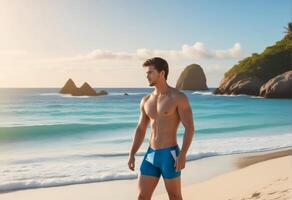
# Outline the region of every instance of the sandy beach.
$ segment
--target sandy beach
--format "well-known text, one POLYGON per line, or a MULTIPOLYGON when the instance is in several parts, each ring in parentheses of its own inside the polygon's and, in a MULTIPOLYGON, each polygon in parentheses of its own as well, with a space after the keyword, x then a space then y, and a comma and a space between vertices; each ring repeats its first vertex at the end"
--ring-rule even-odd
MULTIPOLYGON (((253 199, 270 200, 274 199, 283 200, 292 200, 292 149, 288 150, 280 151, 269 153, 261 153, 257 155, 251 155, 242 157, 235 160, 236 165, 240 166, 241 168, 237 170, 217 176, 215 178, 185 187, 182 190, 184 199, 188 199, 221 200, 234 200, 253 199)), ((168 199, 167 194, 156 195, 153 199, 158 200, 168 199)))
MULTIPOLYGON (((254 199, 272 199, 287 200, 292 199, 292 148, 264 152, 239 154, 211 157, 188 162, 182 174, 182 190, 184 199, 202 199, 206 200, 223 199, 229 200, 254 199)), ((79 184, 66 186, 32 189, 9 192, 0 194, 0 200, 9 200, 28 199, 32 200, 43 199, 69 199, 76 200, 81 198, 90 200, 97 199, 136 199, 137 187, 137 178, 130 180, 121 180, 101 182, 86 184, 79 184)), ((156 200, 163 199, 168 199, 163 183, 161 178, 152 198, 156 200)))

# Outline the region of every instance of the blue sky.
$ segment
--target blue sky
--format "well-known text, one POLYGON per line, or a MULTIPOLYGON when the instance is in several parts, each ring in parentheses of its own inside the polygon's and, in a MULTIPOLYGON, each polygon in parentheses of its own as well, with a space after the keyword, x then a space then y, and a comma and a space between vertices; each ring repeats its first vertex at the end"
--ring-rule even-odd
POLYGON ((147 87, 145 75, 141 66, 143 59, 136 49, 147 49, 147 54, 143 51, 143 55, 159 55, 162 49, 171 67, 169 84, 174 85, 179 74, 186 65, 194 63, 200 64, 204 69, 210 87, 216 87, 226 71, 244 57, 254 52, 261 52, 265 47, 273 44, 283 37, 284 26, 291 20, 292 1, 284 0, 277 1, 267 0, 234 0, 174 1, 170 0, 150 1, 119 0, 105 1, 39 1, 35 0, 15 1, 2 0, 0 11, 1 32, 0 43, 0 87, 59 87, 70 77, 81 83, 87 81, 96 87, 147 87), (187 53, 181 56, 181 50, 185 43, 193 56, 187 53), (215 56, 215 50, 224 51, 224 56, 215 56), (175 58, 167 58, 174 51, 179 56, 175 58), (17 70, 28 77, 14 75, 17 70), (198 56, 194 49, 200 51, 198 56), (126 52, 126 56, 119 55, 126 52), (207 52, 202 54, 202 49, 207 52))

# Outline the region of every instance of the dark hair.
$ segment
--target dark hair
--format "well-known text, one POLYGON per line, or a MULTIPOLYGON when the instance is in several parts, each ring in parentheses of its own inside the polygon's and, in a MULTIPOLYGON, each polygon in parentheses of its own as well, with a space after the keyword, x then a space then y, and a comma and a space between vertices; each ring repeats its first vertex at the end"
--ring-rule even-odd
POLYGON ((168 65, 167 61, 159 57, 154 57, 149 59, 148 59, 143 63, 143 67, 144 67, 148 66, 153 65, 157 71, 161 72, 163 69, 165 72, 165 76, 164 76, 167 81, 168 71, 169 73, 168 65))

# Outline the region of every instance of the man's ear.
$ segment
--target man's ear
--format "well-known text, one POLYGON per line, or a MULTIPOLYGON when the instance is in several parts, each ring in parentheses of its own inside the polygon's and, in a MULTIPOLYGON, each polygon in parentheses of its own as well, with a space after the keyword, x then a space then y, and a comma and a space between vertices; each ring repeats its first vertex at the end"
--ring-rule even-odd
POLYGON ((163 70, 161 72, 161 74, 164 78, 165 74, 165 71, 163 70))

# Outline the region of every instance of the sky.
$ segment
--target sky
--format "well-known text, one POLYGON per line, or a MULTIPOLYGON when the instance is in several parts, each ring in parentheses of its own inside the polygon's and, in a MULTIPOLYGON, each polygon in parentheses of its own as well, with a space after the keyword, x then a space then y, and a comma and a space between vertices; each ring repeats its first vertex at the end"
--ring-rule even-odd
POLYGON ((85 81, 94 87, 149 87, 146 77, 146 72, 142 66, 143 62, 147 59, 156 56, 164 58, 169 64, 168 84, 174 87, 179 75, 185 67, 191 64, 199 64, 205 72, 208 87, 217 87, 224 76, 224 73, 240 60, 252 53, 260 53, 268 46, 272 45, 284 36, 284 28, 292 18, 292 4, 290 0, 184 0, 180 1, 170 0, 149 0, 145 1, 133 0, 46 0, 0 0, 0 88, 22 87, 62 87, 68 78, 72 78, 79 87, 85 81))

